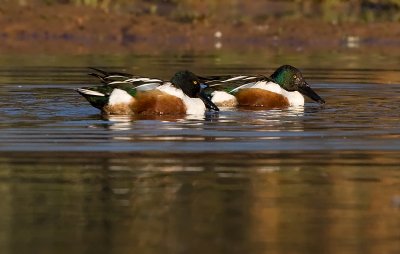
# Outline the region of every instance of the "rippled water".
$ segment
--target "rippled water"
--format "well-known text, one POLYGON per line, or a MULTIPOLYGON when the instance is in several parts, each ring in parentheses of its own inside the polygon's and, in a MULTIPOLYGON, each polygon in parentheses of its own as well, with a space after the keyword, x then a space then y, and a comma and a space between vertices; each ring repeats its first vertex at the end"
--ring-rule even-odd
POLYGON ((400 127, 399 123, 400 75, 397 59, 343 53, 333 58, 329 55, 293 58, 289 55, 271 56, 271 62, 267 64, 250 54, 230 56, 221 55, 109 56, 30 57, 4 56, 0 62, 0 195, 4 198, 0 203, 0 253, 162 253, 396 253, 400 251, 400 127), (187 68, 199 74, 271 73, 275 67, 285 62, 301 68, 310 84, 328 103, 322 107, 309 101, 303 109, 256 111, 241 109, 209 113, 202 117, 104 117, 75 92, 75 88, 91 84, 92 79, 86 76, 86 66, 98 66, 152 76, 167 78, 176 70, 187 68))

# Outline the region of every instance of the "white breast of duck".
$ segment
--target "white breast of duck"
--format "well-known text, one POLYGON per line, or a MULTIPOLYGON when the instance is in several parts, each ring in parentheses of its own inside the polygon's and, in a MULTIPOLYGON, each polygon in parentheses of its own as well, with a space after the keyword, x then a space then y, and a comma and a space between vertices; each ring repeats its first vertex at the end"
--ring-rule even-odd
MULTIPOLYGON (((283 95, 288 99, 290 106, 304 106, 304 98, 302 94, 297 91, 293 91, 291 92, 286 90, 282 88, 277 84, 273 82, 262 81, 258 81, 241 86, 232 90, 231 93, 235 94, 234 93, 239 90, 245 88, 256 88, 265 90, 279 94, 283 95)), ((235 106, 238 104, 236 98, 232 94, 222 91, 214 91, 212 94, 212 102, 218 106, 235 106)))
POLYGON ((156 89, 173 96, 177 97, 181 99, 185 105, 187 114, 196 115, 204 114, 206 110, 205 104, 203 102, 200 98, 192 98, 186 95, 182 90, 175 87, 170 83, 169 82, 164 84, 157 87, 156 89))

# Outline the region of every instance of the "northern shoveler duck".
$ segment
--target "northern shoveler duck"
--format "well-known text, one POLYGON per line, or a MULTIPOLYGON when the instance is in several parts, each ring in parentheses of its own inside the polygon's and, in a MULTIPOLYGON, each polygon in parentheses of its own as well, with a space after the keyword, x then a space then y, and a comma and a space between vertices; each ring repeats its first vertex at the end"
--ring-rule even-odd
POLYGON ((128 114, 187 114, 204 114, 206 109, 218 111, 218 108, 203 91, 209 86, 203 83, 196 75, 188 71, 180 71, 175 74, 170 81, 163 81, 159 79, 145 78, 125 73, 115 72, 106 72, 98 69, 92 68, 99 73, 91 73, 89 74, 100 79, 103 85, 95 87, 83 88, 77 89, 77 92, 87 99, 91 105, 101 110, 103 113, 123 115, 128 114))
POLYGON ((304 106, 304 95, 321 104, 326 102, 316 93, 315 93, 304 79, 301 72, 295 67, 288 65, 283 65, 276 70, 270 77, 262 76, 216 76, 204 77, 205 83, 209 85, 210 89, 213 88, 211 95, 212 102, 218 106, 223 107, 245 106, 269 108, 283 108, 291 106, 304 106), (231 86, 234 85, 239 86, 235 88, 220 89, 225 85, 231 86))

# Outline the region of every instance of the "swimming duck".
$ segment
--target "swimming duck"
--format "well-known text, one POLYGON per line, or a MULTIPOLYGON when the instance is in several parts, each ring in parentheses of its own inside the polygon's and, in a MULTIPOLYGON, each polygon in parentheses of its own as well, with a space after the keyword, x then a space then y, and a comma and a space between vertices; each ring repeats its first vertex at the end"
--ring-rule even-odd
POLYGON ((93 87, 77 89, 77 92, 87 99, 91 105, 101 110, 103 113, 123 115, 128 114, 158 114, 162 115, 167 114, 204 114, 206 109, 218 111, 218 108, 203 91, 209 86, 203 83, 196 75, 188 71, 180 71, 175 74, 170 81, 163 81, 159 79, 146 78, 118 72, 107 72, 97 69, 91 68, 100 73, 91 73, 89 74, 98 78, 104 85, 93 87))
POLYGON ((269 108, 285 108, 291 106, 304 106, 304 95, 323 105, 325 102, 308 84, 303 77, 302 73, 295 67, 288 65, 283 65, 276 70, 270 77, 260 75, 258 76, 212 76, 203 78, 212 90, 211 95, 211 99, 214 104, 218 106, 234 107, 235 106, 245 106, 269 108), (240 85, 233 89, 221 90, 224 85, 240 85))

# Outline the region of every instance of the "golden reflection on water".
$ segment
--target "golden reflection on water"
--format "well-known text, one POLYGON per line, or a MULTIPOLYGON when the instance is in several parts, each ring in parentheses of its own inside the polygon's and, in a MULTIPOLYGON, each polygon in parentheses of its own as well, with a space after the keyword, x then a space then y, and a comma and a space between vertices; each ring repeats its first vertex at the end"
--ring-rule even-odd
POLYGON ((3 198, 0 207, 2 215, 0 219, 0 249, 13 253, 35 252, 46 253, 133 253, 183 252, 188 253, 325 253, 382 253, 396 253, 399 249, 400 210, 391 203, 392 198, 399 194, 400 174, 398 170, 398 159, 396 153, 334 154, 210 154, 178 154, 174 155, 158 154, 59 154, 13 155, 0 158, 0 194, 3 198))
POLYGON ((391 56, 373 62, 370 53, 347 57, 350 52, 335 52, 321 56, 307 54, 296 57, 267 53, 261 58, 258 52, 249 56, 217 56, 222 61, 214 64, 215 56, 183 58, 166 56, 157 59, 134 57, 101 58, 83 57, 87 62, 75 58, 63 64, 71 66, 83 66, 104 62, 114 66, 135 66, 137 73, 158 72, 153 76, 169 77, 171 70, 164 65, 174 62, 173 69, 186 68, 208 74, 235 73, 267 74, 283 62, 302 67, 305 77, 328 102, 324 107, 309 103, 305 107, 280 110, 231 109, 199 117, 185 116, 102 116, 72 90, 81 87, 86 68, 74 67, 51 69, 44 67, 20 68, 21 59, 10 57, 4 62, 1 76, 1 136, 2 140, 0 160, 0 253, 261 253, 400 253, 399 166, 398 85, 380 85, 400 82, 400 74, 396 69, 400 59, 391 56), (155 60, 159 61, 154 68, 148 68, 155 60))

